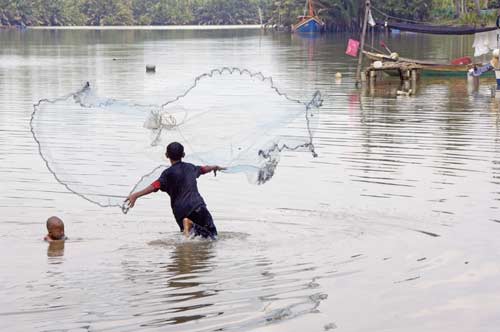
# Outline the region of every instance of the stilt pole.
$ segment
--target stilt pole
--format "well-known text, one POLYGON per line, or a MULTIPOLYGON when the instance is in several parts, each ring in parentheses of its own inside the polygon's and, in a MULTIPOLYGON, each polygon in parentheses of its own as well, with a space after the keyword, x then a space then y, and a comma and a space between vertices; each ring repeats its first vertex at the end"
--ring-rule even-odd
POLYGON ((361 69, 363 57, 363 52, 364 48, 367 25, 368 17, 370 9, 371 4, 370 0, 366 0, 365 5, 365 12, 363 25, 360 44, 360 52, 358 56, 358 63, 356 75, 356 86, 358 86, 361 78, 361 69))

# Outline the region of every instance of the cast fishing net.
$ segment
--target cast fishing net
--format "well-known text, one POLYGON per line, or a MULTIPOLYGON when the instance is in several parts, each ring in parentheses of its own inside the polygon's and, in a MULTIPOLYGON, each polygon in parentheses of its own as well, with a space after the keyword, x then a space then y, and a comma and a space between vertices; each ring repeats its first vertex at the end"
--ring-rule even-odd
POLYGON ((195 77, 193 84, 178 96, 161 104, 140 104, 100 96, 88 82, 78 91, 56 99, 41 99, 34 107, 30 123, 32 135, 38 146, 40 156, 57 181, 70 191, 89 201, 102 207, 119 207, 125 212, 124 200, 130 192, 144 188, 154 181, 168 165, 165 156, 165 146, 175 140, 185 146, 186 161, 201 165, 219 165, 227 167, 226 173, 245 173, 251 183, 262 184, 271 179, 278 164, 281 151, 306 151, 315 156, 313 133, 317 120, 317 113, 322 101, 320 91, 316 92, 306 101, 293 98, 278 89, 271 78, 248 70, 236 68, 219 68, 195 77))

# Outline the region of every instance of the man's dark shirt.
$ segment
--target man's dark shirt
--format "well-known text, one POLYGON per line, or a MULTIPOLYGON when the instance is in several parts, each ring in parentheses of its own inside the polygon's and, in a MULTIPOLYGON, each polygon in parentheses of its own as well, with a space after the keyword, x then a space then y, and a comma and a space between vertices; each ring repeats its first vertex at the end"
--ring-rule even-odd
POLYGON ((171 200, 171 207, 177 222, 182 232, 183 228, 183 219, 185 218, 198 207, 205 206, 205 203, 198 191, 197 184, 197 179, 200 175, 205 173, 204 168, 180 161, 163 171, 159 179, 152 184, 155 188, 168 193, 171 200))

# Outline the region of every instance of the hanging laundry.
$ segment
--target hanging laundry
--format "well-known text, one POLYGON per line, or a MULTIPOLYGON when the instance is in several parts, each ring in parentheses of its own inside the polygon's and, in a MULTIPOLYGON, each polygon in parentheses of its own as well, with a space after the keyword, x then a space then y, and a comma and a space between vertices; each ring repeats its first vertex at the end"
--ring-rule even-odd
POLYGON ((371 8, 368 13, 368 24, 372 27, 373 27, 377 24, 376 23, 372 15, 371 8))
POLYGON ((474 36, 473 48, 475 49, 474 56, 480 56, 486 54, 490 52, 490 50, 498 48, 498 42, 497 35, 498 37, 497 31, 491 31, 487 32, 483 32, 477 33, 474 36))

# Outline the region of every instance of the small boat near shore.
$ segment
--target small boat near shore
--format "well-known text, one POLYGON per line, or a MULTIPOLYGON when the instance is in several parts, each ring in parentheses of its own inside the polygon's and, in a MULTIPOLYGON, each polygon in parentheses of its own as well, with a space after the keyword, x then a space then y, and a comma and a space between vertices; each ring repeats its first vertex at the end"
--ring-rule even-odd
POLYGON ((306 4, 303 16, 299 16, 299 22, 292 26, 292 32, 299 33, 311 33, 315 34, 323 32, 325 24, 317 15, 314 9, 313 5, 312 0, 306 0, 306 4))

